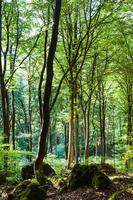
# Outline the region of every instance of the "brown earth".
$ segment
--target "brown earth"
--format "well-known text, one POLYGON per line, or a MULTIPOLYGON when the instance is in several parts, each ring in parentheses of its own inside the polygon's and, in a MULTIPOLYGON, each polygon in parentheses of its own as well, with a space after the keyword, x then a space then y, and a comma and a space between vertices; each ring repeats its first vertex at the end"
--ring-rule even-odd
MULTIPOLYGON (((65 191, 61 193, 58 190, 58 189, 52 186, 50 186, 49 190, 48 188, 46 200, 108 200, 109 197, 115 192, 127 186, 128 184, 133 183, 133 176, 129 175, 125 175, 115 174, 115 176, 110 176, 112 183, 110 187, 103 191, 88 187, 82 187, 77 189, 73 191, 65 191)), ((8 194, 12 191, 13 187, 14 186, 6 185, 0 185, 0 200, 8 200, 8 194)), ((121 200, 133 200, 133 191, 129 191, 131 192, 124 192, 116 199, 121 200)))

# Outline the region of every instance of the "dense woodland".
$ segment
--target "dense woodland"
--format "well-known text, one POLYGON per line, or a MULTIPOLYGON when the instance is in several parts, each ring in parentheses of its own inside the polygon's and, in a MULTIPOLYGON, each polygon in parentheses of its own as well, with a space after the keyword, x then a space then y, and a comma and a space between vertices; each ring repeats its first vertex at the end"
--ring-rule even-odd
MULTIPOLYGON (((0 3, 0 194, 2 199, 27 200, 60 199, 107 199, 115 190, 104 198, 100 197, 76 197, 76 193, 71 193, 68 189, 77 189, 77 186, 72 186, 73 173, 77 170, 77 166, 83 171, 82 167, 93 173, 89 167, 94 166, 94 172, 98 172, 96 166, 100 166, 101 173, 103 165, 109 172, 120 173, 127 177, 123 181, 123 187, 116 188, 128 193, 120 198, 118 196, 110 197, 110 200, 116 199, 128 199, 133 199, 133 193, 127 192, 124 188, 128 186, 127 175, 130 177, 130 192, 133 188, 133 53, 133 4, 132 0, 20 0, 1 0, 0 3), (67 194, 57 194, 61 197, 57 197, 53 191, 53 197, 26 197, 26 195, 17 197, 18 193, 14 192, 16 196, 8 195, 11 190, 23 179, 28 179, 33 177, 40 180, 39 184, 42 185, 42 176, 46 185, 58 183, 58 189, 62 187, 66 189, 65 181, 68 174, 72 176, 67 184, 67 193, 71 196, 66 198, 67 194), (54 169, 55 176, 47 180, 42 173, 42 167, 44 163, 48 163, 49 168, 54 169), (5 189, 8 184, 9 190, 5 189)), ((92 181, 94 187, 97 185, 97 181, 92 181)), ((78 186, 91 185, 86 183, 78 186)), ((35 188, 37 194, 39 189, 35 188)), ((106 184, 102 187, 97 187, 103 189, 106 184)), ((85 191, 79 191, 80 194, 85 191)), ((88 195, 92 193, 89 190, 88 195)), ((83 175, 80 180, 82 182, 83 175)))

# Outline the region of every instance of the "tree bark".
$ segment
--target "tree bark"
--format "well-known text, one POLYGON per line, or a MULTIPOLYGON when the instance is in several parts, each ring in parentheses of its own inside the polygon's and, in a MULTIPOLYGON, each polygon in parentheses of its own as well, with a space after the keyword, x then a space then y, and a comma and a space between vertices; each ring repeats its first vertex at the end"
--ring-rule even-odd
POLYGON ((132 145, 133 143, 132 139, 133 137, 133 124, 132 126, 133 122, 133 105, 132 107, 133 99, 133 94, 132 96, 133 89, 133 85, 131 80, 129 80, 127 86, 127 95, 128 109, 128 126, 127 130, 128 128, 127 133, 127 145, 132 145))
POLYGON ((16 121, 15 110, 14 100, 15 98, 14 92, 13 89, 11 94, 12 96, 12 126, 11 124, 12 128, 12 140, 13 150, 17 149, 16 148, 15 135, 15 119, 16 121))
POLYGON ((72 161, 73 163, 74 153, 74 90, 73 92, 74 88, 71 89, 70 102, 70 115, 69 130, 69 137, 68 152, 68 169, 70 168, 72 161))
POLYGON ((69 128, 67 123, 65 123, 64 126, 65 137, 64 140, 65 154, 65 158, 67 161, 68 157, 68 136, 69 132, 68 134, 69 128))
POLYGON ((2 62, 2 5, 3 1, 0 1, 0 89, 1 93, 2 107, 2 113, 3 127, 4 127, 3 129, 4 139, 3 143, 5 144, 9 144, 10 129, 9 126, 9 108, 8 95, 5 85, 4 80, 4 76, 2 62))
POLYGON ((106 150, 106 141, 105 126, 105 101, 104 92, 104 88, 103 83, 99 83, 98 90, 99 88, 99 116, 100 130, 101 146, 101 163, 104 163, 105 162, 106 150))
POLYGON ((58 37, 58 32, 59 22, 61 7, 61 0, 56 0, 56 3, 54 15, 54 20, 52 32, 51 41, 49 50, 48 54, 46 70, 46 82, 44 94, 43 99, 43 119, 41 132, 40 137, 39 148, 38 155, 35 162, 35 168, 38 169, 41 167, 44 157, 45 153, 46 141, 48 133, 50 122, 50 101, 52 85, 53 77, 53 63, 56 49, 58 37))
POLYGON ((32 113, 31 100, 32 96, 31 98, 31 79, 30 81, 31 77, 30 74, 31 76, 31 70, 29 65, 29 74, 28 81, 29 91, 29 95, 28 110, 28 116, 29 114, 28 119, 28 127, 29 141, 29 151, 32 152, 32 113))

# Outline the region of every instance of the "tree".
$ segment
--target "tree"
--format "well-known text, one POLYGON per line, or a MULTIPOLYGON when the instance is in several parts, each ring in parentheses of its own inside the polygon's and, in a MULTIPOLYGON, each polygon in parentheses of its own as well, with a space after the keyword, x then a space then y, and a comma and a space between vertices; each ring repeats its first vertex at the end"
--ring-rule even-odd
POLYGON ((44 157, 45 153, 46 141, 47 138, 50 121, 50 99, 52 86, 53 74, 53 63, 56 49, 58 36, 58 32, 59 22, 61 7, 61 0, 56 0, 56 2, 54 16, 53 20, 54 20, 52 32, 51 41, 49 49, 48 58, 47 56, 46 75, 46 82, 44 94, 43 99, 43 119, 41 132, 40 137, 39 150, 37 158, 35 162, 35 166, 37 170, 42 164, 44 157))

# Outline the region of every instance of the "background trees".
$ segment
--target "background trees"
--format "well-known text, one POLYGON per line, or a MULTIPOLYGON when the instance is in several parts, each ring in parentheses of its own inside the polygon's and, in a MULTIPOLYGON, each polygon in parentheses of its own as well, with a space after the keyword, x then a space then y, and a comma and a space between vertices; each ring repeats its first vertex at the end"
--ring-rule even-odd
MULTIPOLYGON (((130 1, 126 3, 123 1, 114 2, 114 1, 87 0, 77 1, 63 1, 57 46, 56 52, 54 43, 49 39, 57 35, 51 31, 54 24, 53 17, 55 9, 55 1, 30 1, 26 2, 14 0, 10 1, 1 1, 0 30, 0 92, 1 96, 0 103, 0 115, 1 153, 3 150, 3 146, 8 146, 8 153, 12 149, 17 151, 20 150, 32 151, 32 159, 38 152, 38 142, 41 131, 45 137, 41 139, 39 144, 41 159, 38 163, 42 162, 44 154, 52 153, 59 157, 68 159, 68 168, 74 162, 91 161, 92 155, 97 159, 100 155, 102 163, 108 161, 108 158, 113 159, 122 154, 127 155, 132 144, 133 130, 133 108, 132 104, 133 98, 132 35, 132 17, 130 1), (51 68, 51 78, 48 77, 48 62, 53 62, 54 70, 51 68), (47 126, 45 134, 41 127, 47 126), (51 50, 52 52, 52 59, 48 57, 51 50), (49 123, 44 123, 46 117, 49 123)), ((31 161, 27 155, 25 161, 31 161)))

